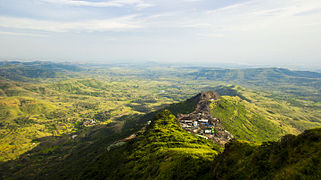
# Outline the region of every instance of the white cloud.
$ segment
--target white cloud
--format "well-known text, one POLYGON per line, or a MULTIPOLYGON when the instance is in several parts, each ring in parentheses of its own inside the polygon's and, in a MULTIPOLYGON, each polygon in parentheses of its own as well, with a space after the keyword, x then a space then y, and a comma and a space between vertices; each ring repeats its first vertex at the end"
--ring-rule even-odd
POLYGON ((40 37, 47 37, 47 35, 42 34, 28 33, 13 32, 1 31, 0 30, 0 34, 5 35, 21 36, 25 36, 40 37))
POLYGON ((213 26, 209 23, 184 23, 180 25, 182 26, 180 27, 185 28, 207 28, 213 26))
MULTIPOLYGON (((243 32, 256 32, 267 33, 271 32, 275 33, 279 32, 280 33, 287 31, 292 32, 299 32, 304 29, 305 24, 319 26, 319 19, 321 18, 321 11, 315 11, 321 8, 321 1, 317 0, 285 0, 281 1, 269 0, 264 1, 256 0, 252 0, 205 12, 206 16, 200 16, 198 20, 206 21, 210 24, 212 24, 211 32, 220 33, 243 32), (314 11, 317 13, 311 13, 304 16, 298 16, 298 14, 314 11)), ((320 30, 320 27, 317 29, 320 30)))
POLYGON ((127 5, 132 5, 137 7, 138 8, 143 8, 152 6, 152 4, 145 3, 141 0, 115 0, 96 2, 87 1, 73 0, 42 0, 45 2, 58 4, 65 5, 83 6, 96 7, 121 7, 127 5))
MULTIPOLYGON (((284 59, 290 61, 294 59, 306 59, 310 57, 319 61, 321 57, 320 53, 321 37, 321 0, 242 0, 241 4, 234 1, 224 1, 202 0, 198 2, 194 0, 108 0, 91 0, 28 0, 34 3, 35 8, 27 8, 20 4, 18 0, 2 0, 8 3, 13 1, 22 7, 14 11, 9 8, 0 14, 0 26, 2 30, 8 31, 12 29, 14 33, 6 32, 0 33, 4 35, 12 35, 23 36, 23 29, 27 29, 25 36, 30 36, 29 31, 37 35, 38 31, 32 31, 28 29, 53 32, 80 32, 73 35, 63 33, 47 42, 51 45, 57 43, 50 48, 43 48, 42 44, 33 47, 39 49, 56 49, 67 44, 74 53, 67 52, 62 48, 61 52, 71 57, 80 52, 84 52, 81 46, 86 46, 88 41, 94 42, 88 48, 94 53, 90 54, 83 53, 82 56, 89 57, 96 54, 106 58, 114 57, 131 58, 138 58, 142 57, 151 58, 156 57, 160 59, 205 59, 210 60, 214 59, 231 60, 243 59, 249 62, 255 62, 259 60, 266 61, 273 59, 277 61, 284 59), (131 33, 86 33, 82 32, 98 32, 100 31, 125 31, 131 33), (142 9, 138 15, 130 15, 138 9, 150 6, 152 2, 155 7, 142 9), (121 8, 105 9, 89 8, 87 7, 123 7, 121 8), (115 38, 114 43, 107 43, 111 38, 115 38), (231 5, 220 8, 225 2, 231 5), (75 11, 71 16, 68 11, 75 11), (23 19, 17 16, 26 16, 23 19), (102 50, 96 52, 97 48, 102 50), (56 12, 60 17, 55 16, 56 12)), ((26 39, 10 37, 16 41, 2 41, 3 46, 9 42, 17 43, 26 39)), ((33 38, 28 38, 26 44, 33 38)))
POLYGON ((250 0, 252 1, 241 2, 243 3, 238 3, 227 6, 220 8, 212 10, 206 11, 207 14, 212 14, 224 12, 224 11, 228 11, 237 10, 252 4, 253 3, 255 3, 255 0, 250 0))
POLYGON ((222 38, 226 36, 224 34, 214 33, 207 33, 203 34, 201 33, 197 33, 199 34, 195 34, 201 37, 210 38, 222 38))
POLYGON ((136 15, 131 15, 123 17, 111 19, 96 20, 92 20, 77 22, 63 22, 51 21, 37 20, 28 18, 24 18, 8 17, 0 16, 0 26, 3 27, 9 28, 28 29, 45 31, 54 32, 66 32, 71 31, 76 32, 89 31, 125 31, 131 29, 135 29, 143 27, 139 22, 135 20, 136 15))
MULTIPOLYGON (((188 10, 165 11, 163 10, 156 13, 142 11, 139 16, 135 15, 124 15, 126 16, 110 19, 101 19, 77 21, 73 22, 59 21, 39 20, 28 18, 20 18, 0 16, 0 26, 5 27, 61 32, 74 31, 125 31, 140 28, 148 29, 149 28, 155 29, 168 28, 177 28, 181 31, 185 30, 196 31, 192 33, 213 34, 222 34, 234 32, 247 32, 261 30, 273 30, 287 29, 305 25, 303 24, 319 26, 317 19, 320 18, 320 14, 313 14, 309 13, 303 16, 298 14, 306 12, 315 11, 315 9, 321 8, 320 0, 282 0, 284 1, 268 0, 264 1, 258 0, 250 0, 244 2, 230 5, 222 8, 214 9, 209 11, 201 10, 189 12, 188 10)), ((84 6, 94 6, 101 7, 114 6, 135 5, 136 7, 145 7, 146 4, 141 0, 115 0, 95 2, 75 0, 43 0, 43 1, 55 3, 84 6)))
POLYGON ((185 2, 199 2, 203 0, 201 0, 182 0, 185 2))

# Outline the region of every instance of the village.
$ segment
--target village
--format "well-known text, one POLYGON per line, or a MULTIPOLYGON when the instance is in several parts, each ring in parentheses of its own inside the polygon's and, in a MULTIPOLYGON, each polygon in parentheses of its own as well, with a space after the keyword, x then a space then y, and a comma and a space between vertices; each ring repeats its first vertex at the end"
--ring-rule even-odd
POLYGON ((225 144, 229 141, 234 138, 234 136, 226 130, 224 129, 222 125, 221 120, 213 116, 210 112, 209 104, 213 101, 218 98, 216 94, 214 94, 211 92, 205 92, 207 93, 203 93, 200 95, 201 100, 199 102, 195 111, 189 114, 180 114, 177 116, 179 123, 182 127, 184 129, 189 132, 197 135, 201 137, 215 141, 216 143, 224 145, 225 144))

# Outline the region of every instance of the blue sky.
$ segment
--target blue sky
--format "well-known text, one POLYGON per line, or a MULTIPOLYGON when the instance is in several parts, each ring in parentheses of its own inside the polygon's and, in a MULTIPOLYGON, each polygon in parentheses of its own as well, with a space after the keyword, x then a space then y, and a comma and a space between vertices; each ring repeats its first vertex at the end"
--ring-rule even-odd
POLYGON ((11 59, 91 62, 142 61, 147 61, 189 63, 217 63, 262 64, 281 65, 288 64, 321 66, 321 0, 174 0, 57 0, 0 0, 0 54, 2 59, 11 59))

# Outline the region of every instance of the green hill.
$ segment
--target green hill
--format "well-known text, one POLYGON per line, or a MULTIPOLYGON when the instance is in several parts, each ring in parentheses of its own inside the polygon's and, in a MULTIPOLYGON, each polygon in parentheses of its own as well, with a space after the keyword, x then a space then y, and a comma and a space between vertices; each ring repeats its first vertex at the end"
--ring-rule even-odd
MULTIPOLYGON (((96 123, 89 124, 89 126, 96 125, 107 124, 120 118, 128 116, 133 116, 150 112, 161 108, 174 102, 171 96, 164 97, 154 93, 159 91, 156 82, 136 81, 118 81, 108 82, 89 78, 91 79, 74 79, 40 82, 35 83, 31 82, 5 81, 0 81, 0 161, 5 161, 17 158, 22 154, 35 147, 40 143, 37 139, 52 136, 61 136, 76 132, 82 129, 86 129, 85 123, 92 120, 96 123), (142 89, 137 89, 138 85, 142 89)), ((186 106, 180 109, 187 111, 194 108, 190 103, 182 103, 186 106)), ((172 111, 175 112, 175 106, 172 111)))
POLYGON ((235 80, 252 82, 250 81, 260 80, 262 83, 275 81, 278 82, 283 82, 286 80, 293 80, 293 82, 303 82, 304 80, 321 79, 321 73, 305 71, 292 71, 287 69, 281 68, 252 68, 248 69, 234 69, 212 70, 201 70, 198 72, 188 74, 197 78, 205 78, 214 80, 235 81, 235 80), (302 78, 300 79, 294 79, 296 78, 302 78))
POLYGON ((321 174, 320 164, 321 154, 320 144, 321 140, 321 129, 308 130, 298 136, 290 135, 284 136, 280 142, 266 142, 261 145, 235 140, 227 144, 223 153, 221 147, 210 141, 186 132, 179 126, 175 117, 166 109, 155 115, 151 124, 138 132, 136 138, 130 140, 111 142, 125 137, 138 130, 146 120, 150 120, 151 116, 135 117, 128 117, 121 133, 115 138, 114 129, 118 126, 110 124, 109 128, 97 127, 84 131, 74 140, 67 136, 59 138, 48 139, 33 150, 27 153, 18 160, 5 163, 1 165, 0 172, 3 177, 17 179, 21 178, 28 179, 230 179, 236 178, 247 179, 314 178, 318 179, 321 174))
POLYGON ((145 179, 173 179, 178 178, 182 179, 205 178, 209 170, 211 163, 216 155, 220 152, 222 148, 210 141, 205 140, 204 138, 198 137, 187 132, 180 127, 175 117, 169 111, 165 110, 156 115, 155 119, 146 131, 141 132, 133 142, 127 148, 129 155, 124 164, 120 168, 118 177, 128 179, 132 178, 145 179))
POLYGON ((321 101, 320 91, 321 87, 321 73, 305 71, 292 71, 287 69, 281 68, 250 68, 248 69, 227 69, 219 70, 205 69, 201 69, 195 72, 186 74, 186 78, 187 77, 197 80, 213 81, 222 82, 226 82, 232 84, 236 84, 256 89, 263 91, 270 91, 290 95, 296 98, 302 98, 310 100, 310 101, 319 102, 321 101))
MULTIPOLYGON (((51 175, 56 174, 54 177, 81 177, 94 176, 95 172, 99 176, 106 176, 112 173, 115 167, 115 161, 120 159, 114 159, 118 156, 126 157, 121 155, 114 151, 105 154, 107 146, 118 140, 135 133, 143 127, 147 121, 152 120, 160 110, 143 115, 136 114, 126 115, 116 118, 114 117, 113 122, 89 127, 84 127, 70 134, 68 133, 56 134, 60 136, 53 136, 49 134, 45 136, 41 136, 36 128, 39 122, 46 126, 48 120, 42 120, 46 123, 35 121, 28 125, 21 126, 19 132, 24 134, 29 128, 34 128, 34 132, 28 131, 31 135, 36 134, 37 136, 32 138, 23 136, 19 137, 23 140, 27 140, 30 145, 32 144, 32 150, 29 145, 17 152, 21 146, 17 147, 6 145, 10 144, 15 137, 16 133, 12 133, 12 136, 7 136, 6 143, 2 144, 5 147, 9 146, 16 150, 12 153, 4 148, 2 150, 5 158, 12 159, 18 154, 20 158, 6 162, 1 163, 0 173, 10 177, 27 177, 30 179, 45 174, 51 175), (77 135, 76 139, 71 138, 72 135, 77 135), (94 159, 96 161, 88 162, 89 159, 94 159), (11 158, 7 158, 9 153, 11 158), (62 165, 65 168, 61 169, 62 165), (25 151, 25 153, 20 153, 25 151), (104 170, 106 168, 109 170, 104 170)), ((200 97, 196 96, 180 103, 173 104, 167 107, 176 114, 181 113, 189 113, 194 110, 200 97)), ((175 131, 185 136, 189 134, 176 125, 175 131)), ((54 119, 48 122, 54 124, 62 122, 54 119)), ((68 127, 72 130, 76 127, 68 127)), ((18 126, 12 123, 13 127, 18 126)), ((19 141, 14 143, 19 145, 19 141)), ((42 132, 47 129, 41 129, 42 132)), ((128 150, 120 152, 125 153, 128 150)), ((212 143, 214 147, 216 145, 212 143)))
POLYGON ((235 137, 239 139, 246 140, 254 142, 262 142, 268 140, 275 140, 279 138, 284 132, 282 128, 268 119, 263 116, 256 108, 246 101, 242 101, 241 99, 237 97, 223 96, 222 98, 211 104, 212 114, 221 120, 225 129, 232 133, 235 137))
MULTIPOLYGON (((0 178, 25 179, 143 179, 173 179, 232 178, 238 175, 258 180, 264 175, 277 179, 288 172, 299 178, 312 178, 319 177, 309 171, 319 173, 318 168, 305 169, 292 160, 294 155, 298 157, 298 162, 305 166, 319 165, 319 152, 316 148, 320 139, 314 138, 306 145, 302 138, 287 137, 296 142, 288 146, 284 146, 284 138, 280 142, 265 142, 270 141, 279 141, 281 137, 287 134, 297 135, 308 129, 321 127, 320 78, 318 73, 292 71, 275 68, 265 68, 242 70, 218 70, 213 74, 214 70, 186 69, 178 67, 147 67, 143 68, 110 66, 85 67, 88 71, 64 64, 41 62, 0 62, 0 178), (193 113, 200 100, 199 91, 215 90, 222 98, 204 103, 210 105, 211 114, 222 121, 222 128, 232 133, 236 139, 229 146, 223 154, 219 154, 223 151, 222 147, 185 131, 178 125, 175 115, 193 113), (243 166, 254 170, 244 175, 241 171, 243 166), (267 169, 267 174, 263 174, 253 169, 262 167, 267 169), (237 173, 230 176, 223 174, 229 171, 229 166, 237 173), (291 150, 296 151, 295 144, 302 149, 292 154, 291 150), (310 154, 312 159, 307 156, 300 156, 300 152, 310 154), (136 138, 130 140, 126 138, 136 133, 136 138), (241 84, 245 86, 226 85, 226 83, 241 84), (199 75, 188 73, 200 70, 199 75), (78 77, 65 77, 70 73, 78 77), (230 159, 224 155, 230 151, 230 159), (304 149, 311 145, 312 151, 304 149), (150 119, 151 125, 145 126, 150 119), (282 160, 274 162, 274 158, 282 160), (283 162, 277 167, 277 162, 283 162), (280 172, 274 169, 280 167, 280 172)), ((319 130, 311 130, 304 138, 317 136, 319 130)))
POLYGON ((297 136, 291 135, 287 135, 282 137, 281 141, 275 142, 266 142, 259 146, 239 141, 234 141, 226 145, 224 152, 214 159, 213 174, 214 175, 213 179, 290 179, 321 179, 321 128, 318 129, 307 130, 303 133, 297 136))
POLYGON ((30 81, 36 79, 55 78, 61 76, 62 74, 66 75, 67 72, 76 72, 83 71, 84 69, 78 66, 62 63, 54 63, 46 61, 21 62, 17 61, 0 61, 0 79, 5 80, 26 81, 30 81))
POLYGON ((220 86, 215 88, 222 96, 221 98, 215 101, 212 101, 210 106, 212 115, 221 120, 225 129, 232 133, 237 138, 243 140, 260 143, 264 141, 277 140, 283 135, 288 134, 297 134, 313 127, 321 127, 320 114, 319 108, 308 108, 303 105, 294 106, 283 100, 272 98, 270 95, 263 92, 247 89, 237 86, 220 86))
MULTIPOLYGON (((127 117, 121 131, 117 133, 118 123, 110 123, 107 127, 95 127, 82 131, 76 139, 72 140, 70 136, 54 137, 46 139, 34 149, 21 156, 19 159, 2 164, 1 174, 6 177, 18 178, 23 177, 30 179, 42 177, 59 178, 79 178, 83 179, 108 177, 112 179, 135 177, 141 177, 153 179, 158 178, 174 178, 178 176, 189 178, 197 176, 203 176, 204 173, 210 172, 210 165, 217 154, 222 151, 223 148, 213 142, 191 134, 182 129, 178 124, 176 117, 167 110, 139 117, 127 117), (150 126, 139 131, 136 138, 119 147, 113 147, 108 151, 105 150, 116 140, 118 140, 138 131, 147 121, 154 119, 150 126), (193 165, 193 170, 187 169, 193 165)), ((180 105, 174 105, 176 109, 180 105)))

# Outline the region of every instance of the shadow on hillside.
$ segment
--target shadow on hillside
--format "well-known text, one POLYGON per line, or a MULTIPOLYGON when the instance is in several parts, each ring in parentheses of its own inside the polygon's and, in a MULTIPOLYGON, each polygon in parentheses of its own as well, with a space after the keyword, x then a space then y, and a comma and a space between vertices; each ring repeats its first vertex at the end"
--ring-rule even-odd
MULTIPOLYGON (((33 142, 39 143, 35 148, 19 156, 16 160, 12 160, 5 162, 0 162, 0 179, 4 178, 23 179, 32 179, 41 177, 41 179, 53 174, 57 177, 67 178, 79 174, 79 170, 88 168, 88 163, 92 162, 107 154, 106 147, 116 141, 125 138, 139 130, 144 126, 149 119, 151 115, 141 115, 135 114, 133 115, 125 115, 118 118, 113 122, 106 125, 98 125, 85 128, 76 133, 73 133, 60 136, 50 136, 34 139, 33 142), (73 135, 77 135, 78 137, 72 138, 73 135)), ((112 157, 106 157, 107 159, 112 157)), ((53 177, 47 177, 51 179, 53 177)))
POLYGON ((118 154, 123 152, 118 150, 107 152, 107 146, 118 140, 125 138, 136 132, 146 125, 146 123, 154 118, 156 114, 165 109, 169 110, 175 115, 182 113, 186 114, 194 111, 199 99, 200 95, 198 95, 180 103, 176 103, 155 111, 142 115, 137 114, 131 115, 123 115, 107 125, 99 125, 85 128, 76 133, 68 134, 57 137, 53 136, 40 138, 33 141, 41 143, 38 146, 23 154, 18 159, 5 162, 0 162, 0 178, 11 179, 85 179, 86 177, 99 179, 108 177, 110 173, 113 173, 114 168, 119 166, 125 160, 126 154, 118 154), (78 135, 73 140, 72 135, 78 135))
POLYGON ((234 85, 229 86, 225 86, 221 85, 220 86, 212 87, 206 87, 202 88, 202 91, 207 91, 211 90, 216 92, 221 96, 237 96, 243 100, 245 100, 249 102, 251 102, 251 100, 250 100, 244 96, 236 90, 234 85))

